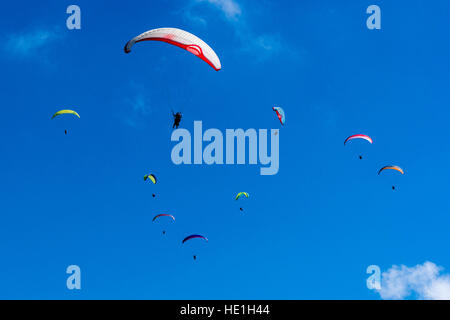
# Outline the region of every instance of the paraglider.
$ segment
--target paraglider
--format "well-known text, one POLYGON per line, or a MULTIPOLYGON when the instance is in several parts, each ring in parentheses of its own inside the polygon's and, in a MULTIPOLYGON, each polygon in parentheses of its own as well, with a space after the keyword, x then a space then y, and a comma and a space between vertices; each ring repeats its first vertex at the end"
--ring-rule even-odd
MULTIPOLYGON (((175 217, 173 215, 169 214, 159 214, 155 216, 152 220, 152 222, 156 222, 154 221, 157 220, 159 218, 164 217, 168 217, 172 219, 174 221, 175 221, 175 217)), ((166 230, 163 230, 163 234, 164 236, 166 232, 164 231, 166 230)))
MULTIPOLYGON (((367 135, 363 134, 354 134, 356 135, 352 135, 346 138, 344 142, 344 146, 346 145, 348 141, 355 139, 362 139, 368 141, 371 145, 373 142, 372 138, 367 135)), ((359 159, 361 160, 363 158, 362 155, 359 155, 359 159)))
POLYGON ((173 128, 177 128, 178 129, 182 116, 180 112, 178 112, 175 114, 172 110, 173 118, 174 116, 174 121, 173 128))
POLYGON ((208 63, 214 70, 219 71, 221 68, 221 64, 217 55, 211 47, 198 37, 184 30, 173 28, 160 28, 154 29, 145 32, 128 41, 124 48, 125 53, 130 53, 134 44, 143 41, 162 41, 179 47, 193 54, 208 63))
POLYGON ((144 176, 144 181, 151 180, 149 181, 153 182, 153 184, 156 184, 157 180, 155 175, 153 174, 149 174, 144 176))
MULTIPOLYGON (((401 167, 392 165, 388 165, 390 166, 385 166, 381 168, 378 172, 378 175, 382 174, 380 173, 386 170, 394 170, 400 172, 403 176, 404 172, 403 169, 401 167)), ((392 186, 392 190, 395 190, 395 186, 392 186)))
MULTIPOLYGON (((76 111, 65 109, 58 111, 54 114, 52 115, 51 119, 54 119, 56 117, 61 116, 59 115, 70 114, 74 115, 79 118, 80 118, 79 114, 76 111)), ((66 136, 68 132, 66 128, 65 130, 65 134, 66 136)))
MULTIPOLYGON (((249 198, 249 194, 246 192, 240 192, 236 195, 235 200, 237 200, 242 197, 249 198)), ((239 211, 244 211, 243 207, 238 208, 241 210, 239 211)))
MULTIPOLYGON (((144 175, 144 181, 150 180, 148 181, 150 181, 154 184, 158 183, 157 182, 157 179, 155 175, 153 174, 146 174, 148 175, 144 175)), ((152 196, 154 198, 157 196, 153 193, 152 196)))
MULTIPOLYGON (((207 243, 208 241, 209 240, 205 237, 201 235, 194 234, 189 236, 188 236, 183 239, 182 244, 183 244, 187 241, 191 240, 192 239, 202 239, 206 241, 207 243)), ((196 255, 193 255, 193 259, 196 260, 196 255)))
POLYGON ((273 111, 275 111, 279 120, 282 125, 286 124, 285 123, 285 115, 284 110, 280 107, 272 107, 273 111))

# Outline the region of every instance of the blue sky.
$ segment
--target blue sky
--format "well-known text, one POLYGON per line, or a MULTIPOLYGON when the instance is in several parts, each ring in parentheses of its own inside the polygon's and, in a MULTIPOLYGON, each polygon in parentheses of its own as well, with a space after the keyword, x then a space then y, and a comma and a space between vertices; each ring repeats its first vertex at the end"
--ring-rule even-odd
POLYGON ((448 142, 450 46, 447 35, 448 1, 376 1, 382 12, 382 30, 368 30, 366 9, 373 1, 271 1, 225 0, 129 1, 125 2, 91 1, 47 1, 43 3, 3 2, 0 23, 0 50, 2 114, 0 121, 0 173, 0 298, 81 299, 374 299, 391 296, 366 289, 366 267, 376 264, 384 271, 395 265, 417 266, 429 261, 442 267, 443 278, 450 268, 449 243, 450 206, 448 202, 450 153, 448 142), (192 131, 194 120, 201 120, 205 128, 280 128, 271 107, 282 106, 288 118, 280 133, 280 170, 276 176, 260 176, 259 165, 174 165, 171 160, 172 109, 183 112, 182 127, 192 131), (219 55, 223 69, 217 72, 191 54, 163 43, 139 43, 128 56, 122 50, 127 41, 140 33, 156 27, 176 27, 190 31, 206 41, 219 55), (82 289, 74 292, 66 289, 66 266, 79 264, 82 274, 82 289), (66 7, 74 3, 81 7, 81 30, 66 29, 66 7), (177 223, 165 226, 167 234, 162 237, 161 226, 150 221, 157 213, 173 213, 177 223), (358 142, 343 147, 344 138, 358 132, 373 136, 373 146, 358 142), (81 120, 68 117, 50 120, 52 114, 63 107, 78 110, 81 120), (404 167, 405 175, 390 173, 378 177, 377 170, 388 163, 404 167), (209 238, 208 244, 196 240, 185 246, 180 245, 184 235, 201 233, 209 238), (250 192, 242 214, 233 198, 238 191, 250 192), (141 177, 152 171, 159 179, 157 186, 145 183, 141 177))

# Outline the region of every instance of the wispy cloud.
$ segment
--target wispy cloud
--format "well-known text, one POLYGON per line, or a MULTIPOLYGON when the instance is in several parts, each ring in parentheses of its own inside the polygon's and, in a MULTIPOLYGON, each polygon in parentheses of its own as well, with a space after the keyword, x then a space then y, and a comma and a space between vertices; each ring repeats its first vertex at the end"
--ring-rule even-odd
MULTIPOLYGON (((164 89, 158 90, 154 87, 149 87, 142 83, 134 81, 130 81, 116 93, 116 101, 118 101, 120 106, 116 115, 125 125, 138 129, 145 128, 151 119, 162 106, 166 106, 167 102, 167 95, 164 89)), ((159 74, 156 70, 155 73, 159 74)))
POLYGON ((243 39, 241 34, 241 41, 243 45, 241 49, 243 52, 251 54, 256 52, 258 53, 255 57, 254 61, 259 62, 265 60, 271 56, 271 55, 279 53, 284 47, 280 36, 276 34, 262 34, 251 38, 251 42, 247 39, 243 39))
POLYGON ((125 105, 127 109, 126 116, 123 118, 126 124, 133 127, 137 127, 140 119, 149 115, 152 114, 152 109, 148 97, 141 93, 138 93, 133 96, 125 99, 125 105))
POLYGON ((395 265, 382 274, 381 287, 378 291, 382 299, 394 299, 398 300, 412 297, 412 298, 432 300, 446 300, 450 299, 450 274, 441 274, 442 268, 431 262, 425 262, 424 264, 411 267, 395 265))
POLYGON ((183 11, 183 15, 186 20, 197 25, 206 26, 207 24, 206 20, 198 15, 194 14, 190 8, 189 7, 184 10, 183 11))
POLYGON ((6 37, 6 41, 4 41, 4 52, 13 57, 22 57, 22 58, 34 56, 41 53, 53 42, 61 38, 62 36, 58 29, 52 28, 54 29, 38 29, 26 32, 11 34, 6 37))
POLYGON ((290 52, 286 47, 280 35, 275 33, 268 33, 260 34, 254 31, 248 23, 241 5, 235 0, 190 0, 190 1, 187 7, 184 11, 185 18, 194 23, 206 26, 207 20, 201 16, 200 12, 195 11, 196 8, 203 4, 207 4, 212 8, 220 12, 225 20, 234 30, 237 38, 241 44, 241 47, 237 50, 246 54, 251 54, 258 58, 251 60, 255 62, 260 62, 283 50, 290 52))
POLYGON ((198 3, 208 3, 220 9, 225 15, 227 19, 231 19, 234 20, 238 18, 241 14, 241 8, 239 4, 236 1, 232 0, 194 0, 198 3))

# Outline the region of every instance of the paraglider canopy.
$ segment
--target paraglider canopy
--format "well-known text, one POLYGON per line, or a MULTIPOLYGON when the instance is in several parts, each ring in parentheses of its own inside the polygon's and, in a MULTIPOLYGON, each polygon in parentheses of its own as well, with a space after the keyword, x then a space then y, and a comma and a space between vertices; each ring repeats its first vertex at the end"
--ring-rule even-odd
POLYGON ((169 214, 159 214, 155 216, 152 220, 153 222, 157 219, 161 217, 169 217, 173 219, 174 222, 175 220, 175 219, 173 215, 169 214))
POLYGON ((392 166, 387 166, 383 167, 379 170, 378 175, 385 170, 395 170, 401 173, 401 174, 405 174, 404 173, 403 169, 398 166, 394 166, 390 165, 392 166))
POLYGON ((285 123, 285 115, 284 110, 280 107, 272 107, 273 111, 275 111, 279 120, 282 125, 286 124, 285 123))
POLYGON ((144 181, 145 181, 149 180, 153 182, 153 184, 156 184, 157 180, 155 175, 151 174, 146 175, 144 177, 144 181))
POLYGON ((372 145, 373 141, 372 138, 367 135, 361 134, 354 134, 356 135, 352 135, 345 139, 344 144, 345 146, 347 142, 354 139, 363 139, 371 143, 372 145))
POLYGON ((205 237, 201 235, 197 235, 196 234, 188 236, 182 240, 183 245, 186 241, 192 240, 190 239, 195 239, 197 238, 202 239, 208 242, 208 239, 205 237))
POLYGON ((173 28, 159 28, 157 29, 153 29, 145 32, 128 41, 124 48, 125 53, 129 53, 134 44, 143 41, 162 41, 179 47, 195 55, 207 63, 218 72, 221 68, 221 64, 217 55, 211 47, 198 37, 184 30, 173 28))
POLYGON ((244 197, 249 198, 249 194, 246 192, 239 192, 236 197, 235 200, 237 200, 243 196, 246 196, 244 197))
POLYGON ((52 119, 60 115, 67 114, 71 114, 77 116, 79 118, 80 118, 79 114, 76 111, 66 109, 58 111, 54 114, 53 115, 51 119, 52 119))

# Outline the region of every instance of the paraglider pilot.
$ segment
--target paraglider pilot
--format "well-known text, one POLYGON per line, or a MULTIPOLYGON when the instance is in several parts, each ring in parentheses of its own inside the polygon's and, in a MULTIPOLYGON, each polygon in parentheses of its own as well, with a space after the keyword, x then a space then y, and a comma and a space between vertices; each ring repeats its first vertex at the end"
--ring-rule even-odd
POLYGON ((181 120, 182 116, 180 112, 177 112, 176 114, 172 111, 174 119, 173 129, 174 128, 178 128, 179 125, 181 120))

